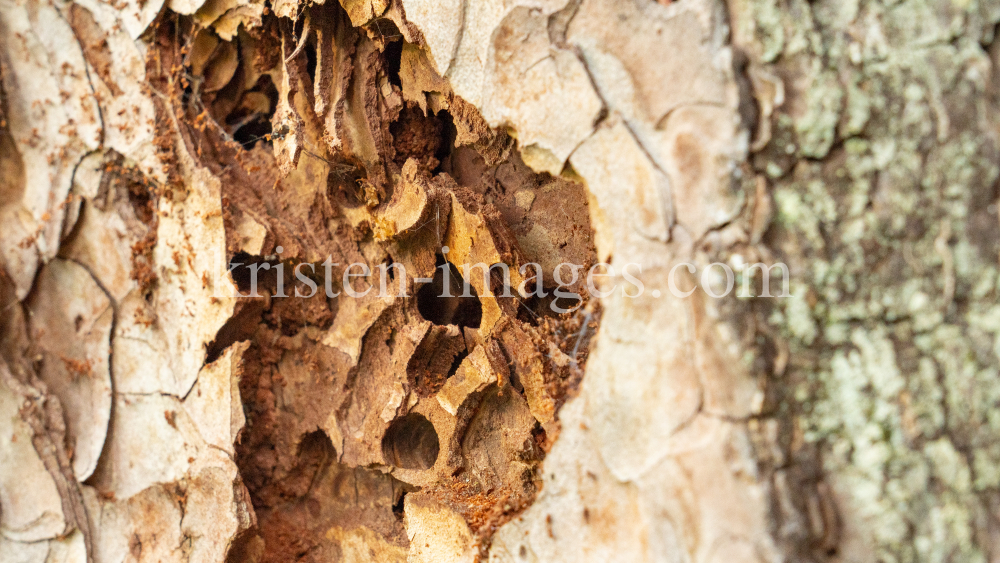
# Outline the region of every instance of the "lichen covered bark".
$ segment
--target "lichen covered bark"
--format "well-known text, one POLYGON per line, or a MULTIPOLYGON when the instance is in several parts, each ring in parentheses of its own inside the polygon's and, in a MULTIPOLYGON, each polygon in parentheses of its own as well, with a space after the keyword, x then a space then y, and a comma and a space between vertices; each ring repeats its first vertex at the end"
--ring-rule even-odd
POLYGON ((842 530, 830 545, 846 560, 917 561, 987 561, 998 554, 997 387, 999 345, 998 270, 996 32, 1000 6, 990 2, 735 2, 730 3, 734 42, 749 54, 748 76, 766 111, 751 161, 773 196, 774 222, 762 243, 792 268, 792 297, 777 302, 769 315, 783 367, 774 406, 777 417, 786 421, 789 452, 815 451, 841 511, 842 530))

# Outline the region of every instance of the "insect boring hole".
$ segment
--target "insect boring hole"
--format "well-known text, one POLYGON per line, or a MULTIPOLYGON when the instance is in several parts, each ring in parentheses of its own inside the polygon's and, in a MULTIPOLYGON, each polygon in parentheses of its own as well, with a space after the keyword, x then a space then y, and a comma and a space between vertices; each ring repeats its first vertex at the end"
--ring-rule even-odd
POLYGON ((242 94, 238 102, 225 118, 225 124, 235 141, 247 149, 251 149, 257 141, 267 141, 267 136, 272 133, 271 119, 277 105, 278 97, 278 91, 269 75, 265 74, 260 77, 252 88, 242 94))
POLYGON ((482 307, 477 292, 462 276, 458 269, 452 264, 444 259, 443 255, 438 254, 435 274, 431 282, 423 285, 417 292, 417 308, 423 318, 437 325, 455 325, 462 327, 479 328, 482 320, 482 307))
POLYGON ((320 430, 315 430, 304 435, 298 445, 297 451, 299 463, 299 466, 305 468, 310 474, 322 469, 322 465, 333 457, 336 452, 330 439, 324 431, 320 430))
POLYGON ((447 380, 457 372, 462 362, 469 354, 462 330, 452 324, 448 326, 434 326, 428 331, 414 352, 407 364, 407 377, 411 386, 420 397, 430 397, 437 393, 444 385, 447 380))
POLYGON ((416 413, 411 413, 393 421, 384 435, 381 445, 385 462, 398 468, 407 469, 425 470, 434 466, 440 450, 439 438, 433 424, 423 415, 416 413))
POLYGON ((365 175, 362 167, 346 163, 332 166, 327 177, 327 193, 330 198, 346 208, 354 209, 365 205, 363 182, 365 175))

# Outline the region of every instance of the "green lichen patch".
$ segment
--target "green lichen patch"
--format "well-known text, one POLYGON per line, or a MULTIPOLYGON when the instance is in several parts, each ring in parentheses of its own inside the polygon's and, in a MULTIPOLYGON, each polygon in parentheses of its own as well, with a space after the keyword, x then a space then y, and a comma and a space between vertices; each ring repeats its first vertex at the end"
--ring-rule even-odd
POLYGON ((989 54, 1000 12, 1000 3, 974 1, 788 1, 746 1, 731 10, 737 37, 753 37, 747 49, 758 69, 783 78, 788 100, 773 117, 771 142, 751 158, 757 173, 768 179, 776 212, 764 244, 792 269, 792 297, 776 301, 767 319, 790 354, 781 388, 782 412, 796 413, 794 425, 804 441, 820 452, 824 472, 837 481, 867 543, 878 561, 985 561, 1000 554, 995 544, 1000 467, 1000 321, 997 240, 998 117, 991 77, 999 72, 989 54))

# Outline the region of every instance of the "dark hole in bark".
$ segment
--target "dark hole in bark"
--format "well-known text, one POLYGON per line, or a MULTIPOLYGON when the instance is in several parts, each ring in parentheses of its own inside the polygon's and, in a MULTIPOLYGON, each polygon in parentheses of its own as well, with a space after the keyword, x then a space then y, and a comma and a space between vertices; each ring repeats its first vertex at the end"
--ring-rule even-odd
POLYGON ((239 106, 228 115, 225 120, 227 127, 231 127, 233 139, 239 143, 247 150, 252 149, 255 143, 262 140, 266 142, 265 135, 270 134, 272 130, 271 118, 275 110, 278 99, 278 91, 269 75, 262 75, 257 82, 244 96, 250 93, 259 92, 267 96, 270 103, 266 114, 252 113, 245 107, 239 106))
POLYGON ((332 444, 328 436, 321 429, 308 433, 303 436, 298 447, 298 455, 300 460, 304 460, 307 465, 321 465, 321 462, 327 459, 330 453, 334 451, 332 444))
POLYGON ((437 119, 443 124, 443 128, 441 142, 436 151, 435 156, 438 160, 443 162, 452 152, 457 135, 457 130, 454 124, 454 120, 449 112, 445 110, 441 110, 436 115, 437 119))
POLYGON ((392 511, 397 518, 401 519, 403 518, 406 492, 402 492, 399 496, 397 500, 392 507, 392 511))
POLYGON ((391 20, 381 18, 372 23, 377 25, 377 31, 384 34, 383 37, 388 40, 384 50, 384 54, 387 72, 390 83, 400 88, 402 87, 401 80, 399 75, 401 64, 401 57, 403 45, 398 29, 391 20))
POLYGON ((518 306, 517 319, 537 327, 541 319, 545 317, 555 318, 560 316, 559 312, 553 309, 553 305, 558 309, 571 310, 576 308, 581 302, 580 298, 574 294, 574 297, 556 297, 553 293, 553 288, 543 288, 547 296, 532 295, 518 306))
POLYGON ((471 296, 462 297, 465 290, 466 282, 454 265, 445 261, 439 253, 437 268, 432 282, 424 285, 417 291, 417 307, 423 318, 437 325, 455 324, 461 327, 480 328, 482 316, 482 307, 475 289, 470 284, 468 288, 471 296), (449 273, 448 287, 445 288, 444 267, 446 263, 449 273))
POLYGON ((240 251, 236 253, 233 257, 229 265, 231 269, 231 275, 238 288, 241 293, 245 293, 249 292, 251 283, 251 274, 250 270, 246 268, 247 263, 251 262, 252 258, 248 253, 240 251))
POLYGON ((236 131, 233 136, 235 141, 247 149, 251 149, 257 141, 265 140, 264 136, 271 133, 272 129, 270 119, 265 116, 255 116, 247 122, 241 125, 236 131))
POLYGON ((430 397, 439 391, 450 377, 455 374, 462 361, 468 354, 464 338, 456 326, 436 326, 431 328, 417 347, 407 364, 407 376, 412 389, 421 397, 430 397))
POLYGON ((355 208, 365 205, 362 199, 362 191, 359 183, 361 179, 365 178, 365 172, 362 166, 354 166, 352 162, 345 162, 343 166, 333 166, 327 178, 327 195, 342 206, 350 208, 355 208))
POLYGON ((234 283, 237 285, 238 291, 246 296, 255 296, 249 294, 253 288, 253 273, 256 269, 256 296, 262 296, 266 294, 274 294, 277 286, 277 277, 276 262, 272 263, 260 256, 254 256, 242 251, 234 255, 229 265, 234 283))
MULTIPOLYGON (((552 306, 556 307, 557 309, 569 312, 573 311, 581 305, 583 301, 581 297, 577 294, 573 294, 568 297, 554 297, 550 302, 550 311, 552 306)), ((562 314, 557 311, 554 312, 557 314, 562 314)))
POLYGON ((315 35, 311 34, 309 40, 303 50, 305 52, 307 59, 307 72, 311 82, 315 85, 315 75, 318 61, 317 56, 315 42, 311 38, 315 35))
POLYGON ((449 378, 454 375, 455 375, 461 364, 464 360, 469 354, 469 350, 464 350, 456 354, 454 358, 447 374, 449 378))
POLYGON ((429 420, 419 413, 412 413, 393 421, 382 440, 382 451, 386 463, 404 469, 427 469, 433 466, 438 456, 440 448, 438 437, 433 425, 429 420))

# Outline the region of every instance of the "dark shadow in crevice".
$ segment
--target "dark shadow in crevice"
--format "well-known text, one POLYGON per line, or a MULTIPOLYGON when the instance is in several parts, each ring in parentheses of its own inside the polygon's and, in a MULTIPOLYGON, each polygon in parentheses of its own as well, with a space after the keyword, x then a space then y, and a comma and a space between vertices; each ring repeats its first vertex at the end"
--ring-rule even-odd
MULTIPOLYGON (((230 274, 240 294, 246 297, 261 297, 265 295, 274 295, 277 288, 277 263, 274 259, 268 260, 261 256, 254 256, 242 251, 235 253, 229 264, 230 274), (256 272, 256 289, 253 282, 255 270, 256 272)), ((289 271, 285 271, 286 283, 289 271)))
POLYGON ((244 97, 258 93, 265 95, 268 100, 268 106, 267 113, 254 112, 248 106, 249 104, 242 103, 225 118, 225 125, 231 129, 233 139, 247 150, 251 149, 257 141, 269 142, 266 136, 272 133, 271 119, 275 110, 278 99, 278 91, 269 75, 262 75, 254 86, 243 95, 244 97))
MULTIPOLYGON (((452 153, 457 135, 457 130, 452 116, 447 110, 441 110, 436 115, 437 119, 442 123, 443 129, 441 137, 441 141, 434 155, 439 161, 444 162, 452 153)), ((441 171, 437 169, 435 172, 441 171)))
POLYGON ((450 377, 456 374, 461 364, 464 360, 469 355, 469 351, 467 349, 461 351, 457 354, 455 356, 451 364, 447 373, 447 377, 451 378, 450 377))
MULTIPOLYGON (((386 45, 383 54, 384 55, 389 82, 397 87, 402 88, 400 76, 401 60, 403 45, 403 40, 389 40, 386 45)), ((400 35, 398 29, 392 21, 383 18, 378 21, 379 28, 386 38, 400 35)))
POLYGON ((545 297, 533 294, 518 304, 517 319, 537 327, 543 318, 556 318, 561 315, 557 309, 572 310, 579 306, 581 302, 580 296, 568 297, 558 297, 554 295, 553 288, 544 288, 545 297))
POLYGON ((207 345, 205 363, 210 364, 220 357, 223 352, 234 343, 251 339, 261 321, 261 316, 264 310, 266 303, 264 299, 242 299, 237 301, 234 313, 218 331, 214 340, 207 345))
POLYGON ((312 84, 315 84, 317 63, 318 61, 315 41, 312 34, 311 34, 309 39, 303 50, 305 52, 307 60, 306 70, 312 84))
POLYGON ((445 261, 443 255, 438 254, 437 259, 437 268, 432 282, 423 285, 417 292, 417 308, 423 318, 437 325, 455 325, 462 327, 479 328, 482 320, 482 307, 475 289, 469 285, 466 289, 466 282, 454 265, 445 261), (462 296, 467 288, 470 296, 462 296), (446 281, 444 273, 446 269, 449 273, 446 281))

